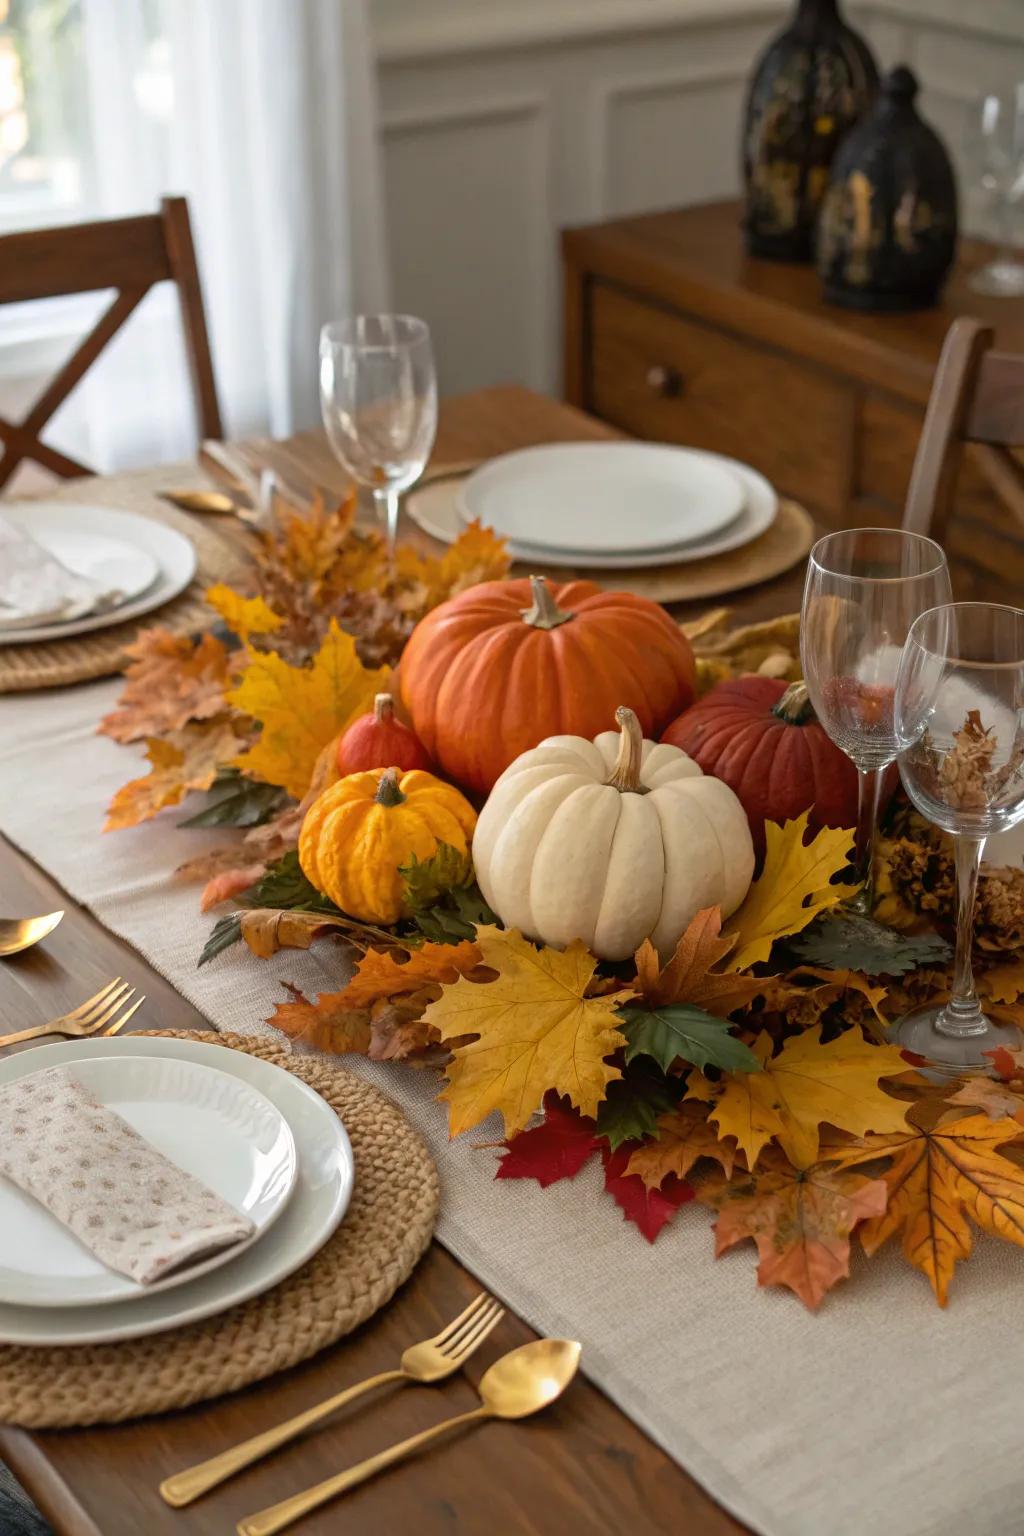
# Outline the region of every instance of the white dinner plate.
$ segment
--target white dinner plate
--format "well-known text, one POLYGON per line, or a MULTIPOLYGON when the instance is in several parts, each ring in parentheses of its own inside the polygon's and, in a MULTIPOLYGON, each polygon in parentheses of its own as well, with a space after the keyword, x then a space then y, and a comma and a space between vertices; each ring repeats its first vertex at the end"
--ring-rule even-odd
POLYGON ((727 527, 743 510, 744 486, 726 461, 672 445, 628 442, 545 444, 496 457, 472 472, 460 485, 459 504, 464 523, 476 519, 505 537, 536 550, 574 553, 578 559, 648 555, 707 538, 727 527))
POLYGON ((294 1134, 298 1167, 294 1193, 270 1231, 230 1262, 171 1289, 161 1289, 132 1300, 93 1306, 45 1307, 0 1303, 0 1343, 35 1345, 99 1343, 157 1333, 211 1316, 274 1286, 304 1264, 333 1234, 349 1204, 355 1172, 351 1148, 342 1123, 327 1103, 298 1078, 259 1058, 202 1042, 129 1036, 65 1042, 26 1051, 0 1061, 0 1086, 45 1067, 99 1059, 108 1067, 128 1056, 191 1062, 219 1069, 260 1092, 281 1114, 294 1134))
POLYGON ((54 1307, 87 1306, 138 1299, 185 1283, 230 1261, 263 1236, 282 1213, 293 1190, 298 1168, 293 1134, 279 1111, 254 1087, 206 1064, 130 1055, 112 1060, 75 1060, 69 1071, 101 1104, 115 1112, 171 1162, 191 1174, 255 1224, 252 1236, 147 1286, 103 1265, 61 1222, 36 1201, 0 1175, 0 1303, 54 1307))
MULTIPOLYGON (((575 552, 532 549, 516 541, 509 545, 513 559, 522 563, 533 563, 550 567, 592 570, 626 570, 694 562, 738 548, 763 534, 773 523, 777 514, 778 498, 769 481, 755 470, 734 460, 724 459, 743 484, 747 503, 738 517, 723 531, 707 540, 644 556, 631 555, 598 557, 585 557, 575 552)), ((458 480, 454 478, 432 480, 422 488, 409 491, 404 505, 410 517, 424 532, 446 544, 452 544, 464 530, 457 498, 458 480)), ((716 460, 719 456, 699 450, 706 457, 716 460)))
POLYGON ((131 599, 115 607, 74 619, 0 632, 0 645, 31 643, 69 637, 118 624, 158 608, 180 594, 195 575, 196 555, 192 541, 167 524, 130 512, 70 502, 12 501, 3 503, 2 516, 22 529, 74 569, 80 569, 85 550, 92 539, 96 550, 111 550, 113 545, 136 552, 139 572, 145 562, 153 569, 149 580, 131 599))

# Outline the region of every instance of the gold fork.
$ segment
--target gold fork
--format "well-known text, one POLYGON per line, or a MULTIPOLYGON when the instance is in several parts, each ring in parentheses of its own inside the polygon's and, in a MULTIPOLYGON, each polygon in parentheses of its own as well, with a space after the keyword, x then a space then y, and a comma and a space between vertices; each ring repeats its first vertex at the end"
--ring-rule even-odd
POLYGON ((122 1015, 121 1013, 135 996, 135 989, 117 977, 79 1007, 44 1024, 0 1037, 0 1048, 49 1035, 57 1035, 77 1038, 94 1035, 103 1031, 108 1035, 114 1035, 123 1028, 146 999, 141 995, 122 1015))
POLYGON ((195 1466, 167 1478, 158 1490, 167 1503, 179 1509, 330 1415, 345 1404, 377 1386, 394 1381, 438 1382, 454 1374, 483 1342, 505 1315, 505 1309, 484 1291, 438 1335, 408 1348, 401 1357, 399 1369, 388 1370, 346 1389, 285 1422, 195 1466))

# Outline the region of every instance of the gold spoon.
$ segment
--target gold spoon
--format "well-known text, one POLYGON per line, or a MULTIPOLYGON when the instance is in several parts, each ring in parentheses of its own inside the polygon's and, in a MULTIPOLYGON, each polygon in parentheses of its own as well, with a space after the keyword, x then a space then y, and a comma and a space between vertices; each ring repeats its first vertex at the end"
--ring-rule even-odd
POLYGON ((171 490, 158 492, 160 497, 183 510, 199 514, 234 514, 238 509, 238 503, 229 495, 222 491, 199 489, 171 490))
POLYGON ((25 950, 39 942, 55 929, 65 915, 63 909, 48 914, 31 918, 13 919, 0 919, 0 957, 10 956, 25 950))
POLYGON ((519 1419, 539 1411, 557 1399, 576 1375, 582 1346, 575 1341, 540 1339, 512 1351, 493 1363, 478 1385, 482 1406, 429 1428, 292 1497, 242 1519, 236 1527, 239 1536, 272 1536, 318 1507, 376 1474, 455 1426, 488 1418, 519 1419))

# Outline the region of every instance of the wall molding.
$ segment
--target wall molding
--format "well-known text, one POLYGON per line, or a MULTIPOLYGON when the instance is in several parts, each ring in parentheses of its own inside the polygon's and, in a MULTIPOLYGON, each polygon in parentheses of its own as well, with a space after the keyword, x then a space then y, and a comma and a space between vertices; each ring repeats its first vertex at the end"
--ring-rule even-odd
POLYGON ((519 118, 548 116, 550 103, 546 95, 537 93, 471 98, 438 108, 419 108, 381 113, 378 129, 379 136, 385 137, 481 123, 513 120, 519 118))

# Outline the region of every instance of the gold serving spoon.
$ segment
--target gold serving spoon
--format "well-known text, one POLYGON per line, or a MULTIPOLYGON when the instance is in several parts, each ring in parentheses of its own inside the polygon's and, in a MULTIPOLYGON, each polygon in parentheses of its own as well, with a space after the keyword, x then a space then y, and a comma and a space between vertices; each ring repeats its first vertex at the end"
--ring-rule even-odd
POLYGON ((185 511, 200 514, 234 514, 238 509, 238 504, 229 494, 220 491, 196 488, 162 490, 158 493, 161 499, 165 500, 185 511))
POLYGON ((7 957, 23 951, 38 943, 56 928, 64 916, 63 909, 48 914, 31 918, 11 919, 0 919, 0 957, 7 957))
POLYGON ((529 1416, 554 1402, 571 1382, 578 1368, 581 1346, 576 1341, 540 1339, 512 1351, 493 1363, 479 1384, 481 1407, 439 1423, 292 1497, 242 1519, 236 1527, 239 1536, 274 1536, 298 1519, 388 1467, 454 1427, 489 1418, 517 1419, 529 1416))

